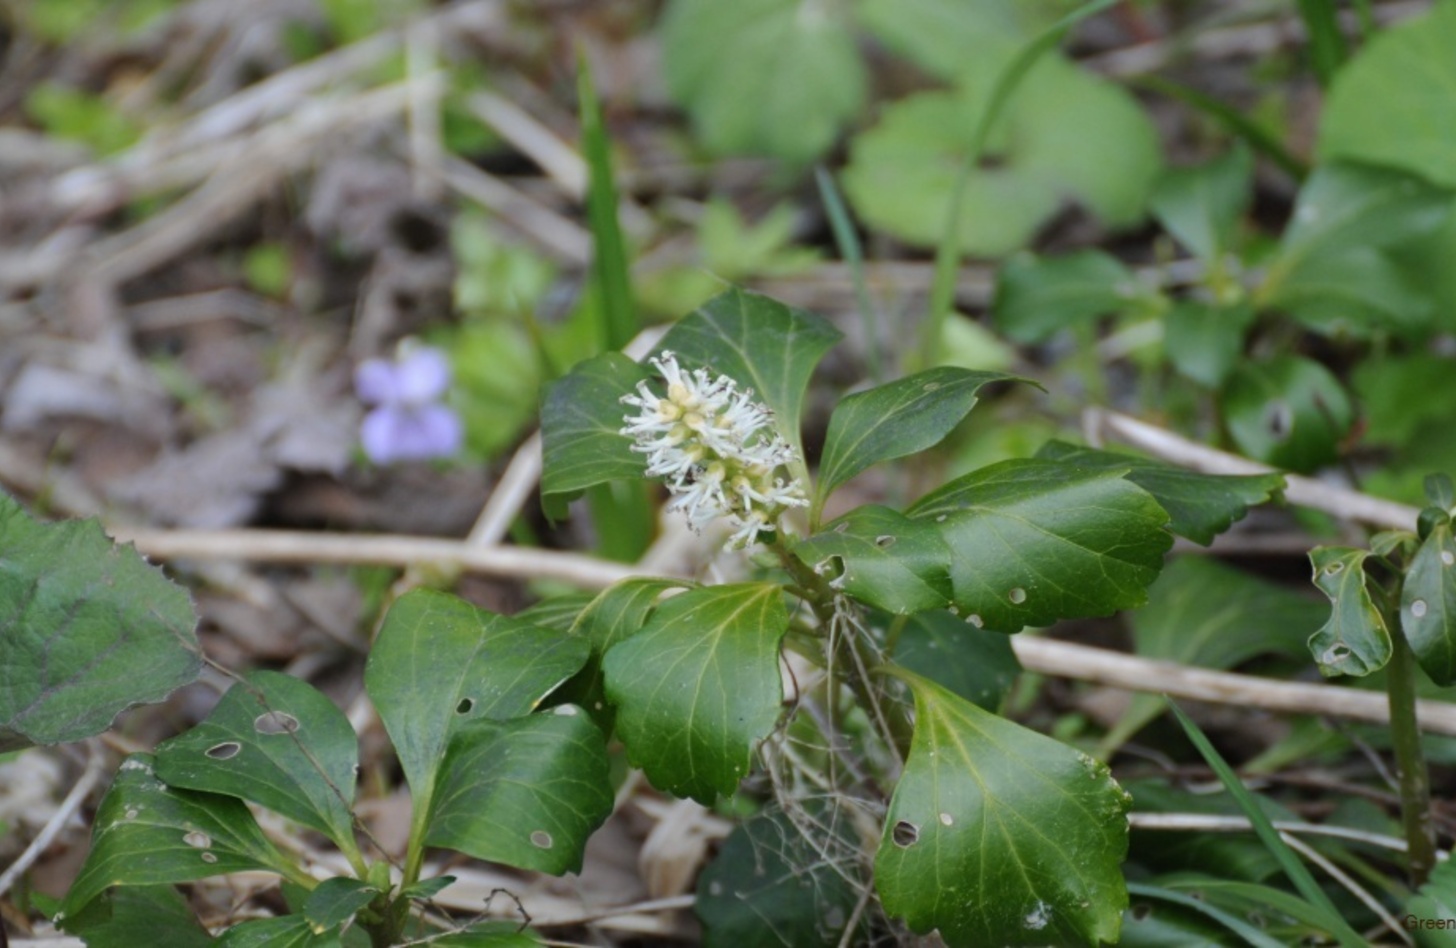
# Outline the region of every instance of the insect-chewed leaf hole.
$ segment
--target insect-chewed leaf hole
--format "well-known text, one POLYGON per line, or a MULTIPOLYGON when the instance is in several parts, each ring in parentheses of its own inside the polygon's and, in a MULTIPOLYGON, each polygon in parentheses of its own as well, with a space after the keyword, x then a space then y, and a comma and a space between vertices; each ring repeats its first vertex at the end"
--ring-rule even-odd
POLYGON ((210 847, 212 843, 211 838, 206 834, 196 830, 192 830, 185 834, 183 838, 184 843, 195 848, 202 849, 206 849, 210 847))
POLYGON ((473 698, 466 697, 461 699, 456 706, 455 710, 457 714, 465 715, 469 713, 473 710, 475 703, 473 698))
POLYGON ((919 828, 914 824, 905 820, 899 820, 893 828, 891 835, 892 840, 898 847, 907 848, 918 842, 919 834, 919 828))
POLYGON ((297 732, 300 727, 300 722, 296 717, 288 713, 280 711, 268 711, 258 716, 254 722, 255 730, 260 734, 267 735, 290 734, 297 732))
POLYGON ((552 836, 548 833, 538 829, 530 834, 530 839, 531 843, 539 848, 546 849, 550 849, 554 844, 552 836))
POLYGON ((242 749, 240 743, 235 741, 227 741, 213 746, 204 751, 205 756, 214 760, 229 760, 238 755, 242 749))
POLYGON ((1025 590, 1019 587, 1015 587, 1008 591, 1008 599, 1014 604, 1021 604, 1025 602, 1027 598, 1027 594, 1025 590))
POLYGON ((896 541, 896 537, 889 535, 882 535, 876 537, 874 542, 876 546, 882 549, 887 549, 894 545, 896 541))

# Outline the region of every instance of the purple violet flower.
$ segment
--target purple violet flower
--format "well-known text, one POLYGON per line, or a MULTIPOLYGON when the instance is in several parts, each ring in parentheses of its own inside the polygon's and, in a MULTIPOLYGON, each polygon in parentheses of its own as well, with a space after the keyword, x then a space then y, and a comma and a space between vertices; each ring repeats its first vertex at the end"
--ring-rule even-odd
POLYGON ((402 347, 395 359, 372 359, 364 361, 356 368, 354 379, 356 393, 363 402, 374 406, 362 423, 361 440, 366 454, 374 463, 382 465, 403 461, 431 459, 453 455, 461 448, 463 428, 455 412, 438 401, 448 389, 451 375, 447 357, 439 350, 422 346, 402 347))

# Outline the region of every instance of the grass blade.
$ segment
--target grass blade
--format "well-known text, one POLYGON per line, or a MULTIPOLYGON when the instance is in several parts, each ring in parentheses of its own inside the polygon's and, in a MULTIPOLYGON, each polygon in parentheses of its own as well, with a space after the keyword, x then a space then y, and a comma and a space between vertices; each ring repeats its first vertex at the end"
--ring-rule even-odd
POLYGON ((858 307, 862 322, 867 363, 871 378, 877 384, 884 382, 884 373, 880 355, 877 312, 870 298, 866 283, 863 250, 842 197, 832 177, 822 165, 815 169, 816 182, 840 254, 851 270, 858 307))

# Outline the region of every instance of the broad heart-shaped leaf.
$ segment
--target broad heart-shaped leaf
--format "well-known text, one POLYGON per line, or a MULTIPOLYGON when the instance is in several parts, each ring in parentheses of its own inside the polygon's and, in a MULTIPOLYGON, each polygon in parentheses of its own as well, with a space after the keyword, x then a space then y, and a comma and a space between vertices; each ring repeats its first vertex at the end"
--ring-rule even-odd
POLYGON ((1252 194, 1253 161, 1251 151, 1240 145, 1219 157, 1200 166, 1166 170, 1150 197, 1150 208, 1161 224, 1191 252, 1204 261, 1214 261, 1229 248, 1240 218, 1246 209, 1252 194))
POLYGON ((1391 656, 1392 640, 1383 618, 1373 601, 1367 585, 1368 578, 1363 567, 1368 551, 1352 548, 1320 546, 1310 551, 1314 583, 1332 602, 1332 611, 1328 622, 1309 639, 1309 648, 1323 675, 1330 678, 1339 675, 1365 676, 1385 666, 1391 656))
POLYGON ((1150 493, 1171 518, 1166 529, 1206 546, 1219 534, 1244 517, 1249 507, 1269 500, 1285 486, 1283 476, 1275 473, 1252 475, 1209 475, 1134 456, 1078 446, 1054 440, 1040 448, 1035 456, 1093 470, 1124 471, 1126 478, 1150 493))
POLYGON ((372 649, 365 672, 366 689, 390 735, 418 809, 430 809, 437 773, 454 733, 473 719, 504 720, 528 715, 551 690, 583 666, 591 649, 584 639, 490 613, 449 594, 416 589, 400 597, 390 609, 372 649))
POLYGON ((780 588, 776 583, 745 583, 690 590, 662 602, 639 633, 608 650, 604 664, 607 695, 618 707, 617 728, 633 766, 641 767, 657 788, 707 804, 719 794, 731 793, 749 768, 755 744, 773 730, 779 716, 783 690, 779 670, 779 645, 789 623, 780 588))
POLYGON ((565 503, 589 487, 615 479, 641 479, 645 466, 642 456, 632 451, 632 440, 620 434, 629 410, 619 400, 633 391, 637 383, 650 377, 648 371, 621 353, 607 352, 583 362, 546 389, 541 412, 543 462, 541 484, 542 502, 549 516, 564 516, 565 503))
POLYGON ((613 733, 616 710, 607 702, 601 659, 612 646, 638 632, 662 595, 669 590, 696 585, 686 581, 634 578, 617 583, 602 592, 579 613, 570 630, 572 634, 587 640, 591 646, 591 656, 583 667, 555 692, 554 699, 581 705, 607 736, 613 733))
POLYGON ((947 606, 951 602, 952 588, 949 570, 951 552, 934 523, 912 520, 889 508, 866 504, 831 524, 821 532, 795 545, 792 552, 822 575, 830 576, 837 586, 860 601, 894 614, 908 614, 947 606))
POLYGON ((711 299, 676 323, 663 339, 657 351, 674 351, 685 364, 704 366, 737 382, 740 387, 753 389, 757 398, 774 412, 776 429, 803 456, 799 428, 802 403, 810 376, 823 354, 843 337, 841 333, 826 321, 811 313, 735 287, 711 299))
POLYGON ((580 870, 586 840, 611 812, 613 797, 603 736, 590 719, 575 705, 560 705, 550 711, 508 721, 478 720, 456 732, 440 773, 437 792, 427 820, 426 844, 454 849, 480 859, 553 874, 580 870))
POLYGON ((955 604, 974 626, 1014 633, 1026 626, 1042 626, 1062 618, 1097 616, 1140 605, 1146 600, 1146 588, 1156 577, 1173 537, 1163 528, 1169 517, 1148 492, 1121 476, 1127 469, 1096 470, 1044 459, 1021 459, 991 465, 950 482, 919 501, 908 511, 912 517, 937 523, 952 552, 951 573, 955 604))
POLYGON ((1121 262, 1102 251, 1087 250, 1056 257, 1040 257, 1027 252, 1014 255, 999 269, 992 311, 997 328, 1008 337, 1022 343, 1041 342, 1060 330, 1125 308, 1139 294, 1135 278, 1121 262))
POLYGON ((206 948, 215 942, 201 925, 192 909, 172 885, 122 886, 113 889, 92 900, 80 911, 61 920, 64 930, 81 938, 88 945, 104 945, 110 948, 157 948, 160 944, 172 948, 206 948))
MULTIPOLYGON (((1042 55, 1017 88, 990 135, 982 166, 969 177, 960 210, 959 249, 967 253, 993 257, 1024 247, 1039 227, 1067 204, 1078 203, 1111 227, 1136 222, 1162 162, 1156 132, 1141 107, 1123 89, 1080 70, 1057 54, 1042 55)), ((878 125, 854 138, 843 183, 852 205, 869 226, 918 245, 937 246, 944 240, 948 196, 953 193, 981 112, 1002 69, 1017 52, 1015 44, 965 57, 966 69, 958 91, 918 93, 887 106, 878 125)))
MULTIPOLYGON (((1323 607, 1316 601, 1201 555, 1174 558, 1150 589, 1148 605, 1130 614, 1137 655, 1208 669, 1228 669, 1259 654, 1276 653, 1296 658, 1304 653, 1307 641, 1327 616, 1323 607)), ((1165 709, 1162 697, 1138 693, 1099 746, 1110 753, 1165 709)))
POLYGON ((856 888, 846 876, 858 862, 859 836, 842 814, 811 798, 797 822, 781 810, 761 813, 733 829, 715 858, 699 876, 695 909, 704 926, 703 948, 813 948, 839 945, 859 897, 856 888))
POLYGON ((900 629, 893 654, 896 665, 926 678, 957 695, 993 713, 1000 708, 1022 668, 1006 635, 977 628, 946 611, 925 611, 908 617, 900 629))
POLYGON ((976 371, 943 365, 843 398, 831 415, 819 468, 816 500, 821 503, 833 490, 873 464, 918 453, 940 442, 975 406, 979 389, 990 382, 1027 380, 998 372, 976 371))
POLYGON ((1345 159, 1405 169, 1437 183, 1456 188, 1456 98, 1449 93, 1456 85, 1456 61, 1450 53, 1456 46, 1456 7, 1442 2, 1421 18, 1415 18, 1375 35, 1358 56, 1342 69, 1332 86, 1320 122, 1319 155, 1324 159, 1345 159))
POLYGON ((662 40, 664 77, 673 96, 690 111, 696 132, 712 150, 722 153, 759 152, 797 163, 812 161, 832 144, 842 124, 860 111, 866 88, 866 75, 853 34, 834 7, 805 8, 798 0, 743 0, 727 4, 712 0, 671 0, 664 15, 662 40))
POLYGON ((1068 0, 978 0, 970 5, 960 0, 863 0, 856 11, 863 25, 892 49, 942 78, 952 81, 965 71, 968 63, 988 48, 999 49, 1008 44, 1020 44, 1029 41, 1076 5, 1068 0))
POLYGON ((1104 765, 1056 741, 986 711, 919 676, 895 670, 915 694, 916 724, 909 756, 891 801, 875 863, 875 884, 888 915, 904 918, 917 934, 936 929, 950 948, 1013 945, 1067 945, 1115 942, 1127 896, 1119 865, 1127 853, 1127 814, 1131 801, 1104 765))
POLYGON ((1321 364, 1300 356, 1283 355, 1259 362, 1245 362, 1236 367, 1226 383, 1222 401, 1223 416, 1235 443, 1243 453, 1262 461, 1298 472, 1309 472, 1338 458, 1338 446, 1353 422, 1354 410, 1340 382, 1321 364))
POLYGON ((194 631, 196 620, 188 593, 144 561, 134 548, 115 546, 94 521, 43 524, 33 519, 11 498, 0 490, 0 642, 0 752, 82 739, 107 729, 118 713, 136 704, 158 701, 197 676, 201 662, 194 631))
POLYGON ((303 914, 315 934, 321 934, 339 927, 381 894, 378 888, 363 880, 344 876, 336 876, 324 880, 310 893, 303 906, 303 914))
POLYGON ((217 948, 339 948, 341 942, 339 933, 336 929, 318 933, 303 915, 289 915, 281 917, 246 921, 229 929, 216 942, 217 948))
POLYGON ((347 718, 331 701, 307 683, 287 675, 258 670, 229 689, 210 715, 199 725, 157 747, 156 766, 160 778, 173 787, 223 794, 251 801, 326 835, 344 850, 353 850, 353 803, 358 762, 358 739, 347 718))
POLYGON ((1424 541, 1406 570, 1401 599, 1401 624, 1403 632, 1422 668, 1436 684, 1449 687, 1456 679, 1456 541, 1453 537, 1450 521, 1436 525, 1424 541))
POLYGON ((1168 311, 1164 321, 1164 349, 1170 361, 1181 374, 1209 388, 1219 387, 1242 356, 1245 333, 1256 318, 1255 310, 1245 302, 1223 305, 1201 300, 1179 300, 1168 311))
POLYGON ((151 755, 133 754, 123 761, 94 818, 91 849, 61 908, 61 916, 71 915, 109 887, 117 885, 148 885, 185 882, 231 872, 258 869, 286 874, 291 867, 264 836, 244 803, 232 797, 170 788, 158 778, 151 755))

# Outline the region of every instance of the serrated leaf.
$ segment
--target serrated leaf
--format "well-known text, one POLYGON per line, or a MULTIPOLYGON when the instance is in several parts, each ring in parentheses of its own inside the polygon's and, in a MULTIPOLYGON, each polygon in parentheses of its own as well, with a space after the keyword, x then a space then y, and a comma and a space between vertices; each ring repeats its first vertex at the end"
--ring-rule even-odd
POLYGON ((1257 317, 1253 308, 1244 303, 1225 305, 1195 300, 1182 300, 1174 303, 1167 313, 1164 323, 1164 348, 1169 359, 1177 370, 1186 377, 1210 388, 1220 386, 1242 355, 1245 333, 1257 317))
POLYGON ((368 905, 380 894, 380 889, 360 879, 342 876, 336 876, 320 882, 309 895, 303 906, 302 913, 314 934, 323 934, 339 927, 368 905))
POLYGON ((759 814, 735 828, 698 879, 695 909, 704 926, 704 948, 774 948, 832 948, 840 943, 859 897, 855 886, 845 876, 859 858, 859 838, 844 817, 820 802, 809 800, 797 823, 780 810, 759 814))
POLYGON ((107 888, 118 885, 147 885, 186 882, 232 872, 258 869, 286 874, 290 864, 269 844, 245 804, 232 797, 170 788, 159 780, 151 755, 133 754, 123 761, 93 820, 92 847, 62 906, 62 916, 75 913, 107 888))
POLYGON ((773 410, 776 429, 802 457, 802 445, 799 428, 803 399, 812 371, 827 350, 843 337, 831 324, 814 314, 735 287, 710 300, 675 324, 663 339, 657 351, 674 351, 685 365, 705 366, 736 381, 741 388, 752 388, 757 398, 773 410))
MULTIPOLYGON (((1022 80, 990 135, 984 163, 968 178, 960 211, 959 248, 963 253, 996 257, 1024 247, 1041 225, 1067 204, 1076 202, 1109 226, 1125 226, 1138 220, 1161 161, 1156 133, 1141 107, 1121 88, 1084 72, 1056 54, 1042 55, 1022 80)), ((922 246, 938 246, 945 236, 947 195, 953 195, 975 129, 999 75, 1018 49, 1012 45, 965 58, 966 71, 958 91, 917 93, 886 106, 877 125, 853 138, 843 184, 852 205, 870 227, 922 246)))
POLYGON ((997 631, 1016 632, 1026 626, 1043 626, 1061 618, 1096 616, 1140 605, 1146 600, 1146 587, 1156 578, 1173 537, 1164 529, 1169 517, 1150 494, 1122 476, 1125 470, 1093 470, 1041 459, 1019 459, 991 465, 950 482, 911 506, 910 517, 936 523, 952 552, 951 577, 955 604, 973 625, 997 631))
POLYGON ((825 527, 823 531, 793 546, 793 553, 857 600, 894 614, 908 614, 947 606, 951 602, 952 588, 949 570, 951 552, 934 523, 910 519, 892 509, 875 505, 864 505, 825 527))
POLYGON ((1222 401, 1223 414, 1231 436, 1242 452, 1257 460, 1305 474, 1338 458, 1338 445, 1353 423, 1354 411, 1340 382, 1321 364, 1299 356, 1283 355, 1259 362, 1242 362, 1232 373, 1225 386, 1222 401))
POLYGON ((1456 543, 1449 521, 1434 526, 1406 569, 1401 598, 1401 628, 1423 670, 1437 685, 1450 686, 1456 679, 1456 543))
POLYGON ((113 889, 92 900, 80 911, 63 919, 61 925, 65 931, 81 938, 86 944, 111 948, 156 948, 159 944, 172 948, 204 948, 214 943, 210 934, 200 925, 194 912, 172 885, 122 886, 113 889))
POLYGON ((1133 274, 1119 261, 1102 251, 1086 250, 1055 257, 1042 257, 1023 252, 1012 257, 999 269, 992 311, 996 327, 1007 337, 1022 343, 1040 342, 1062 329, 1123 309, 1138 294, 1133 274))
POLYGON ((202 723, 156 748, 158 776, 174 787, 223 794, 253 802, 323 833, 344 849, 353 849, 353 803, 358 763, 358 739, 345 715, 326 697, 304 681, 279 673, 257 670, 232 687, 202 723))
POLYGON ((631 451, 632 441, 619 433, 629 410, 619 402, 622 396, 632 393, 637 383, 650 378, 650 372, 620 353, 609 351, 581 363, 546 389, 543 399, 541 418, 543 460, 541 484, 542 503, 553 517, 563 513, 565 503, 589 487, 617 479, 641 479, 645 466, 642 456, 631 451))
POLYGON ((843 398, 831 415, 819 468, 816 508, 838 487, 874 464, 914 454, 938 444, 974 407, 980 387, 996 381, 1026 381, 1017 377, 1001 373, 940 366, 843 398))
POLYGON ((1221 156, 1199 166, 1166 170, 1151 194, 1150 209, 1159 221, 1184 247, 1204 261, 1215 261, 1229 248, 1240 218, 1246 209, 1252 194, 1253 157, 1248 148, 1241 145, 1221 156))
POLYGON ((875 864, 876 886, 887 914, 903 918, 917 934, 937 929, 948 946, 1087 944, 1116 941, 1127 895, 1120 868, 1127 851, 1127 813, 1131 802, 1104 765, 1058 742, 992 714, 913 674, 895 671, 915 693, 916 725, 909 756, 889 806, 875 864))
POLYGON ((616 711, 607 701, 602 666, 603 656, 613 645, 637 633, 661 596, 669 590, 695 585, 687 581, 634 578, 617 583, 602 592, 579 613, 571 628, 571 633, 588 641, 591 646, 591 656, 581 669, 556 691, 556 699, 580 705, 607 736, 613 733, 616 711))
POLYGON ((672 0, 664 14, 662 40, 664 77, 673 96, 688 109, 697 132, 710 149, 721 153, 760 152, 798 163, 812 161, 832 144, 841 125, 859 112, 866 92, 866 74, 850 27, 833 7, 806 9, 796 0, 747 0, 726 4, 713 0, 672 0))
POLYGON ((44 525, 30 517, 13 499, 0 490, 0 659, 5 685, 0 690, 0 752, 83 739, 107 729, 121 711, 138 704, 158 701, 195 678, 202 664, 194 631, 196 618, 188 593, 146 562, 131 546, 116 546, 93 520, 44 525))
MULTIPOLYGON (((1274 653, 1295 657, 1303 654, 1309 636, 1318 629, 1326 615, 1317 602, 1212 559, 1196 556, 1174 558, 1151 588, 1148 604, 1130 615, 1137 655, 1201 668, 1229 669, 1259 654, 1274 653)), ((1162 697, 1138 693, 1099 747, 1110 753, 1165 709, 1162 697)))
POLYGON ((1246 515, 1248 507, 1268 501, 1285 486, 1283 476, 1275 473, 1251 475, 1210 475, 1135 456, 1083 447, 1055 440, 1044 445, 1035 456, 1093 470, 1126 471, 1125 478, 1152 495, 1171 518, 1166 529, 1206 546, 1219 534, 1246 515))
POLYGON ((228 929, 216 942, 218 948, 338 948, 341 944, 339 932, 335 930, 319 933, 314 931, 307 919, 300 915, 288 915, 274 918, 249 920, 228 929))
POLYGON ((1456 10, 1449 4, 1436 4, 1425 16, 1414 18, 1374 35, 1362 51, 1340 73, 1330 91, 1320 122, 1319 152, 1322 159, 1345 159, 1399 168, 1419 174, 1436 183, 1456 188, 1456 100, 1448 93, 1456 84, 1456 63, 1450 53, 1456 46, 1456 10))
POLYGON ((611 812, 613 796, 603 735, 585 714, 574 705, 560 705, 552 710, 509 721, 476 720, 455 734, 438 779, 438 789, 427 819, 426 844, 454 849, 480 859, 553 874, 580 870, 586 840, 611 812))
POLYGON ((1365 676, 1385 666, 1391 656, 1392 642, 1383 617, 1374 603, 1367 585, 1368 579, 1363 567, 1368 551, 1352 548, 1321 546, 1310 551, 1314 584, 1331 600, 1332 610, 1329 620, 1309 639, 1309 648, 1323 675, 1330 678, 1339 675, 1365 676))
POLYGON ((994 713, 999 709, 1022 669, 1008 637, 1001 633, 979 629, 948 612, 928 611, 909 616, 900 630, 894 651, 895 664, 934 682, 952 693, 994 713))
POLYGON ((391 608, 374 643, 365 672, 365 687, 391 738, 419 812, 430 809, 437 774, 454 733, 473 720, 505 720, 528 715, 550 691, 581 668, 591 651, 588 642, 570 635, 490 613, 453 596, 429 590, 414 590, 400 597, 391 608))
POLYGON ((618 707, 617 726, 632 765, 643 769, 655 787, 710 804, 718 794, 731 793, 748 771, 755 745, 773 729, 779 717, 783 690, 779 670, 779 644, 789 624, 780 586, 773 583, 745 583, 690 590, 663 602, 638 634, 610 648, 604 663, 607 694, 618 707))

